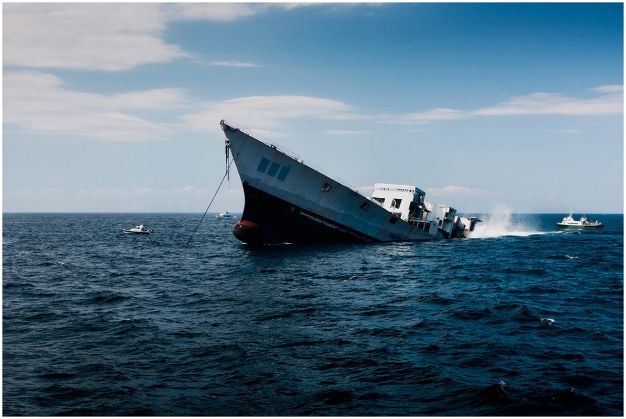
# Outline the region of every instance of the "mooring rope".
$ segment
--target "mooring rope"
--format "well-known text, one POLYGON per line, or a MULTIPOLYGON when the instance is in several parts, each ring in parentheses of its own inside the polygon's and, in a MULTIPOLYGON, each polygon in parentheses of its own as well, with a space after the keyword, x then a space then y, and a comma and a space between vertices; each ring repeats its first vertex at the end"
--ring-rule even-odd
POLYGON ((227 176, 229 176, 229 170, 230 166, 234 160, 234 158, 227 167, 226 172, 219 185, 214 195, 205 212, 193 233, 188 241, 185 246, 188 246, 189 244, 192 240, 199 227, 206 215, 218 192, 227 176))

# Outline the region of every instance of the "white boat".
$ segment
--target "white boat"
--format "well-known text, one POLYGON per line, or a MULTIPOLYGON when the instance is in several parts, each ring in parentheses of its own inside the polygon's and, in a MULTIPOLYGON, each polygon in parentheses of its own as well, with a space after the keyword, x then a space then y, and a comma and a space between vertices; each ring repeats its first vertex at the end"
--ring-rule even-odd
POLYGON ((236 218, 235 216, 227 211, 223 212, 219 213, 221 214, 216 215, 217 218, 236 218))
POLYGON ((135 228, 127 229, 122 229, 123 233, 128 234, 152 234, 154 230, 149 230, 145 228, 144 229, 143 223, 139 225, 134 227, 135 228))
POLYGON ((588 221, 586 216, 582 216, 577 222, 573 217, 573 211, 571 211, 569 215, 563 218, 562 222, 556 222, 557 226, 564 228, 582 229, 593 228, 602 228, 603 224, 598 221, 588 221))
POLYGON ((364 195, 359 191, 307 164, 299 157, 277 145, 255 138, 261 137, 230 121, 223 120, 219 123, 225 134, 227 159, 231 152, 239 173, 245 197, 244 212, 233 228, 233 234, 237 239, 250 244, 272 244, 291 243, 295 244, 405 241, 431 240, 437 238, 449 238, 466 237, 479 220, 475 217, 463 218, 456 215, 457 210, 449 206, 425 201, 425 192, 415 186, 390 184, 376 184, 372 198, 364 195))

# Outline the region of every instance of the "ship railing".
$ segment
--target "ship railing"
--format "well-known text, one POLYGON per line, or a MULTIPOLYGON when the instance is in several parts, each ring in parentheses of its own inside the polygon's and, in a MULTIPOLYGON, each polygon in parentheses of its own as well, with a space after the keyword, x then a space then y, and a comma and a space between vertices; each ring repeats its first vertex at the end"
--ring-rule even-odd
POLYGON ((246 127, 231 120, 223 119, 222 122, 231 127, 236 129, 260 141, 304 165, 316 171, 350 189, 365 197, 365 194, 360 189, 362 188, 356 188, 337 176, 330 174, 320 167, 314 164, 309 163, 308 161, 305 163, 302 157, 288 149, 272 141, 260 134, 246 127))

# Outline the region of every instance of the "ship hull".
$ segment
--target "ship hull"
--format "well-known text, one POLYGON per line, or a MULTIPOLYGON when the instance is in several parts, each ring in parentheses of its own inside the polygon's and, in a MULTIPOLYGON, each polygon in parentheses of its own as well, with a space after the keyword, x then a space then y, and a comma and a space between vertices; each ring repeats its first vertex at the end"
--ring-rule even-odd
POLYGON ((596 229, 603 228, 603 224, 595 225, 576 225, 568 224, 556 223, 559 228, 570 229, 596 229))
POLYGON ((238 239, 244 242, 255 245, 268 244, 281 244, 285 243, 300 244, 345 243, 375 242, 379 240, 305 210, 289 202, 285 201, 244 183, 245 206, 242 218, 233 228, 233 235, 238 239))

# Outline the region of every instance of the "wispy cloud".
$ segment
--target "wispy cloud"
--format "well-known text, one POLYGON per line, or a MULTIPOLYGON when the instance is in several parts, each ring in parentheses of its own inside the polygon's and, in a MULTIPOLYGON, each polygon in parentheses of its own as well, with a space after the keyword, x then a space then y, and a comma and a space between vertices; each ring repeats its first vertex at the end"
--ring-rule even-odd
POLYGON ((284 121, 297 118, 336 119, 353 119, 361 117, 353 112, 353 107, 342 102, 329 99, 303 96, 254 96, 245 98, 240 98, 218 102, 206 102, 200 106, 201 111, 183 116, 189 127, 198 130, 216 130, 220 128, 216 124, 208 125, 210 121, 218 121, 225 118, 237 121, 245 121, 246 126, 260 133, 266 132, 272 135, 281 135, 274 130, 280 127, 284 121))
POLYGON ((547 132, 561 133, 568 134, 576 134, 584 132, 582 130, 570 129, 562 129, 558 130, 556 129, 554 130, 548 130, 547 132))
POLYGON ((458 110, 446 108, 435 108, 427 111, 402 115, 396 118, 396 123, 405 124, 422 124, 437 120, 449 120, 462 119, 470 117, 466 112, 458 110))
POLYGON ((232 3, 180 3, 176 4, 165 4, 160 6, 160 8, 169 20, 206 20, 226 22, 249 17, 255 15, 268 9, 270 5, 264 4, 232 3))
POLYGON ((597 96, 590 98, 579 98, 569 97, 562 94, 538 92, 523 96, 514 97, 496 106, 483 108, 471 111, 466 111, 447 108, 436 108, 421 112, 398 115, 386 115, 379 117, 378 123, 388 123, 411 125, 419 125, 428 124, 434 121, 455 120, 483 116, 526 115, 603 115, 623 113, 623 85, 607 85, 589 89, 589 91, 597 96))
POLYGON ((598 97, 586 99, 569 97, 561 94, 539 92, 524 96, 515 97, 497 106, 479 109, 472 112, 473 115, 491 116, 498 115, 527 115, 531 114, 581 115, 618 114, 623 112, 623 85, 611 85, 609 86, 601 86, 590 90, 599 93, 598 97))
POLYGON ((431 188, 426 190, 427 196, 433 197, 456 196, 472 197, 483 196, 493 196, 498 194, 500 192, 481 189, 475 189, 464 187, 451 185, 443 188, 431 188))
POLYGON ((3 79, 3 121, 7 124, 16 124, 28 131, 60 132, 108 140, 125 141, 169 138, 174 128, 170 125, 156 122, 137 116, 138 112, 180 109, 191 105, 184 89, 159 89, 110 95, 103 95, 67 90, 62 80, 55 76, 34 71, 5 71, 3 79))
POLYGON ((374 131, 368 131, 346 130, 328 130, 322 132, 323 134, 336 135, 365 135, 376 134, 376 132, 374 131))
POLYGON ((603 93, 619 93, 619 94, 623 93, 623 85, 607 85, 603 86, 600 86, 589 90, 596 91, 603 93))
POLYGON ((202 64, 213 66, 236 67, 246 67, 250 68, 259 67, 263 67, 263 66, 256 64, 248 62, 230 61, 198 61, 202 64))

